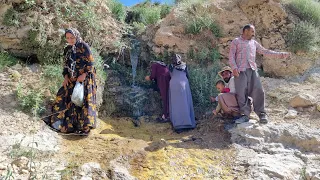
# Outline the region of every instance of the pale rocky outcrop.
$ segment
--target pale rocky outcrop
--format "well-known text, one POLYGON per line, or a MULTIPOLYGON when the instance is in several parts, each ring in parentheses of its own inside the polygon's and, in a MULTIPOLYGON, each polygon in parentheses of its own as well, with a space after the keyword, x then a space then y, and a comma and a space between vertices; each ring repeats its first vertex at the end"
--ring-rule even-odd
MULTIPOLYGON (((256 26, 256 40, 266 48, 278 51, 288 51, 285 40, 287 33, 294 27, 294 23, 290 19, 282 4, 278 1, 274 0, 264 0, 214 1, 212 0, 200 5, 195 5, 194 10, 197 12, 202 11, 206 11, 214 17, 223 30, 223 37, 219 39, 215 38, 212 34, 208 36, 203 32, 198 35, 186 35, 183 29, 185 25, 181 20, 179 15, 183 14, 183 10, 180 6, 174 10, 164 19, 157 26, 153 27, 153 31, 148 31, 149 34, 145 35, 143 39, 149 41, 148 45, 157 53, 163 52, 165 46, 169 49, 179 53, 186 54, 191 48, 200 49, 204 47, 203 42, 208 42, 212 43, 212 47, 218 48, 224 63, 228 63, 229 45, 234 38, 240 36, 243 26, 250 23, 256 26)), ((301 74, 303 73, 314 65, 314 60, 309 57, 303 57, 294 55, 289 59, 273 59, 258 56, 256 61, 259 66, 263 66, 264 71, 269 74, 276 76, 284 77, 301 74)))
POLYGON ((316 130, 307 128, 300 124, 290 124, 286 123, 278 124, 269 123, 268 125, 260 126, 251 120, 250 122, 241 124, 229 131, 232 136, 231 138, 234 143, 238 144, 237 147, 239 151, 238 155, 239 163, 249 167, 247 173, 248 179, 299 179, 301 172, 305 169, 307 176, 316 178, 320 178, 319 161, 317 155, 320 151, 320 133, 316 130))
POLYGON ((296 107, 306 107, 314 105, 316 100, 315 99, 312 95, 306 94, 300 94, 294 97, 290 100, 290 106, 295 108, 296 107))
MULTIPOLYGON (((65 9, 61 8, 61 12, 56 12, 59 7, 52 7, 51 3, 40 0, 37 0, 35 5, 33 5, 32 9, 28 9, 21 11, 16 11, 15 14, 18 19, 18 24, 13 26, 8 26, 3 23, 4 18, 9 9, 14 9, 22 3, 26 3, 23 1, 17 0, 15 1, 10 1, 0 2, 0 50, 4 50, 14 54, 16 56, 27 57, 33 54, 37 54, 36 48, 27 48, 22 44, 30 43, 28 39, 30 30, 34 30, 37 32, 36 39, 41 46, 48 44, 58 47, 63 47, 64 42, 61 42, 61 37, 64 33, 63 31, 65 28, 72 27, 78 28, 82 34, 85 41, 92 45, 96 48, 103 51, 116 51, 118 50, 115 44, 116 41, 120 41, 121 35, 122 24, 114 20, 110 11, 105 2, 99 1, 93 1, 90 3, 94 3, 94 11, 103 17, 99 22, 99 24, 95 24, 100 28, 88 28, 81 24, 87 25, 94 22, 77 21, 76 19, 68 20, 62 18, 65 9)), ((70 7, 75 4, 75 2, 67 1, 63 5, 70 7)), ((78 5, 87 2, 85 1, 81 2, 76 2, 78 5)))

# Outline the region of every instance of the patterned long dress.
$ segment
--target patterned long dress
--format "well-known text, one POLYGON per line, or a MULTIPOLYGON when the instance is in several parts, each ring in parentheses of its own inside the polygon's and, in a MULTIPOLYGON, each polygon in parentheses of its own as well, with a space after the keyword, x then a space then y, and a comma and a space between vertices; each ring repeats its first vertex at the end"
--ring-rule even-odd
POLYGON ((74 49, 70 46, 66 47, 64 51, 65 62, 65 67, 63 71, 63 76, 68 75, 71 81, 66 88, 62 87, 58 91, 52 110, 53 115, 43 120, 47 123, 47 124, 56 130, 60 132, 66 133, 81 132, 88 132, 91 128, 95 128, 96 124, 96 90, 97 88, 95 80, 95 76, 94 59, 89 47, 85 42, 81 42, 76 44, 74 49), (83 106, 79 107, 72 103, 71 98, 72 93, 78 77, 83 73, 87 73, 86 78, 83 83, 84 87, 84 99, 83 106), (70 68, 72 63, 76 65, 72 74, 71 68, 70 68))

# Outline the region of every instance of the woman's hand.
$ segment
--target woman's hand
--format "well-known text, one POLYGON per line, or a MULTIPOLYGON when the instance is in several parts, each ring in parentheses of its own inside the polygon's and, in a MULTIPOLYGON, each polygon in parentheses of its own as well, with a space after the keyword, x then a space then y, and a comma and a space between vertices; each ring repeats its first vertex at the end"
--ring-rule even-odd
POLYGON ((63 85, 64 88, 66 88, 69 84, 71 82, 68 76, 69 75, 65 75, 65 77, 62 85, 63 85))
POLYGON ((145 79, 146 81, 150 81, 150 76, 146 76, 145 79))
POLYGON ((84 73, 78 77, 77 80, 79 82, 83 82, 84 81, 86 77, 86 73, 84 73))

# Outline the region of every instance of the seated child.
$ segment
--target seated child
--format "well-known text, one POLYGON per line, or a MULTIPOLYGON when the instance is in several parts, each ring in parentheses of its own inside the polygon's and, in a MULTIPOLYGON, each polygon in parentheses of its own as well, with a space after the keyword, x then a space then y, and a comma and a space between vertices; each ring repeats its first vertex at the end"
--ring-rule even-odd
MULTIPOLYGON (((229 93, 230 91, 230 89, 225 87, 225 85, 224 81, 220 80, 216 82, 216 86, 217 90, 221 93, 214 99, 217 101, 218 101, 218 96, 223 93, 229 93)), ((215 110, 213 110, 213 114, 216 115, 221 111, 221 106, 218 102, 218 104, 215 110)))

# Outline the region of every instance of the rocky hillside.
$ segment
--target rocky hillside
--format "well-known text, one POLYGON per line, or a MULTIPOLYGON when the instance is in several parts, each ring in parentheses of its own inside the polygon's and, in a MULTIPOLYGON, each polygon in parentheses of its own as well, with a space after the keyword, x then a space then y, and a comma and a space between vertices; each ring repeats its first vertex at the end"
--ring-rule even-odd
MULTIPOLYGON (((222 1, 218 0, 211 0, 200 3, 196 1, 182 3, 176 8, 164 19, 160 23, 148 30, 146 34, 142 36, 142 39, 148 42, 149 47, 156 53, 162 52, 167 49, 184 54, 188 61, 192 63, 193 58, 189 56, 191 50, 195 50, 200 53, 208 54, 207 51, 213 48, 218 49, 222 57, 222 61, 226 63, 228 59, 229 45, 232 40, 240 35, 243 26, 250 23, 256 26, 256 40, 262 44, 266 48, 282 51, 289 51, 288 45, 286 39, 288 34, 300 20, 292 12, 289 5, 275 0, 265 1, 267 0, 239 0, 235 1, 231 0, 222 1), (192 24, 194 19, 198 22, 204 21, 204 23, 215 23, 221 28, 218 31, 214 28, 199 24, 192 24), (198 17, 207 16, 208 19, 202 19, 198 17), (189 26, 195 30, 188 32, 189 26)), ((308 55, 302 52, 285 61, 260 57, 257 60, 259 65, 267 74, 285 77, 301 74, 314 65, 316 60, 319 64, 319 58, 308 55)))
POLYGON ((109 6, 110 1, 97 0, 89 1, 16 0, 12 1, 0 1, 0 87, 0 123, 2 127, 0 134, 0 179, 104 179, 108 180, 183 179, 261 179, 320 180, 320 132, 320 93, 316 90, 320 88, 320 64, 318 54, 314 45, 318 45, 318 29, 314 26, 320 22, 320 2, 305 0, 279 1, 273 0, 181 0, 163 20, 159 6, 147 2, 148 11, 143 11, 144 4, 139 5, 133 12, 156 14, 156 18, 137 18, 139 22, 126 21, 136 28, 140 28, 131 39, 121 39, 124 28, 121 18, 113 19, 115 11, 109 6), (112 60, 95 56, 100 76, 108 75, 104 88, 98 89, 99 97, 104 96, 100 110, 97 128, 87 137, 62 136, 50 130, 39 118, 54 99, 57 90, 61 85, 61 68, 56 58, 60 56, 64 42, 62 37, 63 29, 71 26, 79 28, 85 38, 98 52, 113 53, 124 47, 129 47, 131 40, 141 40, 140 62, 137 69, 136 83, 138 87, 132 88, 132 70, 130 66, 129 49, 116 53, 112 60), (252 22, 257 28, 256 39, 267 48, 294 52, 293 58, 286 60, 274 60, 258 57, 258 64, 269 77, 262 77, 261 80, 266 92, 266 109, 271 121, 266 125, 260 125, 255 114, 251 114, 250 121, 236 126, 227 120, 218 118, 203 112, 214 108, 207 98, 214 93, 214 83, 221 65, 226 63, 230 41, 241 33, 242 25, 252 22), (168 60, 168 54, 172 51, 181 53, 190 66, 190 80, 194 102, 197 114, 197 128, 191 131, 178 134, 173 132, 169 123, 163 124, 155 123, 160 109, 159 94, 143 81, 144 76, 148 74, 148 64, 150 60, 160 59, 168 60), (4 50, 23 58, 29 57, 26 62, 13 58, 4 50), (110 62, 110 68, 103 72, 103 62, 110 62), (135 117, 135 112, 145 111, 140 117, 135 117), (156 9, 158 13, 153 13, 152 8, 156 9))
POLYGON ((16 56, 26 58, 31 56, 35 62, 48 63, 58 62, 57 61, 65 44, 64 40, 61 42, 61 37, 64 33, 64 29, 70 27, 78 28, 84 39, 86 41, 100 52, 104 52, 117 51, 117 42, 119 43, 121 39, 123 29, 123 25, 114 19, 108 7, 108 1, 101 1, 97 0, 91 1, 46 1, 40 0, 34 1, 17 0, 13 1, 0 1, 0 49, 12 53, 16 56))

